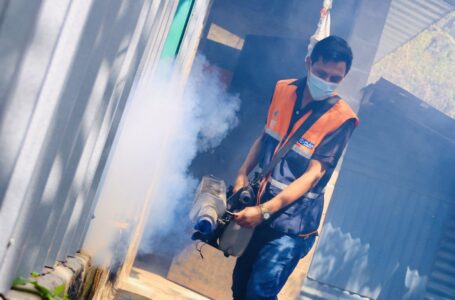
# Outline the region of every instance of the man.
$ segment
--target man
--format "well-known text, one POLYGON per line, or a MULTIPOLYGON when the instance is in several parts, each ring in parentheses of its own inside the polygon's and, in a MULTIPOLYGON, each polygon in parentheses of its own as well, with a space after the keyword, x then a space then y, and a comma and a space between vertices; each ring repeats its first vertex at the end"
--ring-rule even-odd
POLYGON ((307 78, 296 80, 282 80, 277 83, 269 109, 265 130, 255 141, 238 173, 234 188, 234 192, 249 184, 247 176, 258 163, 263 169, 286 141, 309 116, 323 107, 329 100, 335 104, 323 113, 276 166, 269 176, 261 181, 258 198, 258 206, 248 207, 235 214, 235 222, 244 227, 256 228, 249 245, 242 256, 238 258, 233 274, 233 299, 277 299, 277 295, 298 263, 309 251, 314 243, 323 208, 324 189, 353 131, 358 124, 358 117, 343 100, 333 101, 336 96, 334 91, 349 71, 353 58, 351 49, 345 40, 336 36, 329 36, 316 44, 310 57, 306 58, 307 78))

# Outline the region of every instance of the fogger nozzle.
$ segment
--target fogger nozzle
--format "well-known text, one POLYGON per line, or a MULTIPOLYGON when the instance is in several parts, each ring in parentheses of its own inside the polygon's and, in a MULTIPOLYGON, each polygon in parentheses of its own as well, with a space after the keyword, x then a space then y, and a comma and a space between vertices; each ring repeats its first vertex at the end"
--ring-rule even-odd
POLYGON ((194 228, 195 230, 200 232, 204 235, 208 235, 215 229, 214 226, 212 218, 206 217, 201 217, 196 223, 194 226, 194 228))

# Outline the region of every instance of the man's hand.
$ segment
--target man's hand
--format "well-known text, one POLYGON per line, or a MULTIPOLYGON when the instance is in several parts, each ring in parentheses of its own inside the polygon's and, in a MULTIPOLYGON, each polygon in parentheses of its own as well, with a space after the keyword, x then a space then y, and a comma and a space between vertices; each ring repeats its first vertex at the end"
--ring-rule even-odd
POLYGON ((250 228, 254 228, 258 225, 263 221, 263 218, 261 210, 258 206, 249 206, 251 207, 247 207, 241 211, 236 213, 234 213, 234 219, 237 224, 243 227, 250 228))
POLYGON ((238 175, 233 188, 233 192, 235 193, 242 188, 247 186, 249 185, 249 181, 247 175, 243 173, 241 173, 238 175))

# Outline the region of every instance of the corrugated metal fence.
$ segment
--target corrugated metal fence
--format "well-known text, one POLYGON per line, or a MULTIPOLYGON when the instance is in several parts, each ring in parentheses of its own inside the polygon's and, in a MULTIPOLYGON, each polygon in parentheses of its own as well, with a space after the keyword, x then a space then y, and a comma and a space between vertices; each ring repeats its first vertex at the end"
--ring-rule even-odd
POLYGON ((382 79, 368 89, 359 112, 361 124, 354 134, 345 155, 343 164, 327 214, 323 228, 300 299, 455 299, 455 251, 454 224, 455 191, 453 183, 455 179, 455 121, 404 90, 382 79))
POLYGON ((454 6, 449 4, 449 1, 441 0, 416 0, 412 1, 406 0, 392 0, 391 4, 379 46, 379 48, 376 53, 375 61, 378 61, 391 52, 400 47, 407 41, 413 38, 429 26, 442 18, 453 10, 454 6))
POLYGON ((158 59, 178 2, 177 0, 108 1, 96 0, 79 1, 61 0, 34 1, 18 0, 13 1, 3 0, 0 4, 0 263, 0 293, 6 291, 15 275, 28 275, 32 270, 41 271, 44 266, 53 266, 56 260, 64 260, 66 256, 74 254, 81 246, 95 206, 95 193, 133 82, 140 76, 142 67, 152 68, 158 59))

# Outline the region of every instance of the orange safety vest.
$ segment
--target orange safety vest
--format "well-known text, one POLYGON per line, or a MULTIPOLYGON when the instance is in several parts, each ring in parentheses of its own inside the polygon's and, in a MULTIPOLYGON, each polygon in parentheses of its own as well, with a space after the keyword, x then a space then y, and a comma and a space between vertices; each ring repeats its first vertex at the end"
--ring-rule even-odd
MULTIPOLYGON (((348 120, 355 119, 357 127, 359 120, 357 116, 345 101, 340 99, 335 105, 321 116, 303 135, 287 154, 276 166, 270 175, 262 180, 258 195, 258 202, 263 203, 271 199, 304 173, 315 150, 327 135, 336 130, 348 120)), ((263 138, 262 151, 260 166, 264 167, 270 162, 274 155, 287 140, 303 123, 311 113, 311 110, 296 121, 291 131, 287 135, 297 98, 295 79, 280 80, 276 86, 268 112, 267 121, 263 138)), ((288 234, 306 236, 317 233, 323 209, 324 189, 332 172, 327 172, 319 182, 308 192, 302 197, 273 215, 268 221, 271 227, 288 234)))

